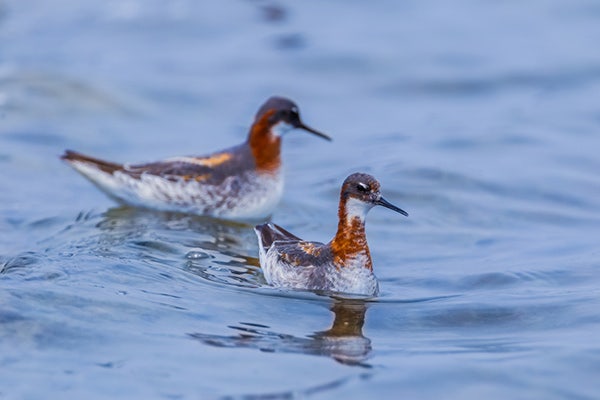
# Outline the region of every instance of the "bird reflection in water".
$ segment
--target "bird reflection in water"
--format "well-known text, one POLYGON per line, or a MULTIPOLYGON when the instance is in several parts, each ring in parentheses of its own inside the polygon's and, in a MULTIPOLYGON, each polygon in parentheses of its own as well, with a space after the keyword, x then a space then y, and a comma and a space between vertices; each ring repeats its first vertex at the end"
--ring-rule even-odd
POLYGON ((195 333, 189 335, 205 344, 217 347, 240 348, 253 348, 267 352, 299 353, 304 354, 330 357, 343 364, 370 367, 365 361, 372 349, 370 339, 364 337, 362 331, 367 307, 365 302, 360 300, 335 299, 330 308, 334 315, 332 326, 328 330, 315 332, 307 337, 297 337, 292 335, 270 331, 268 326, 251 323, 241 323, 237 326, 228 327, 238 331, 237 335, 225 336, 195 333))
POLYGON ((255 236, 251 228, 252 224, 181 213, 140 209, 127 206, 122 206, 109 209, 103 214, 101 219, 96 225, 99 230, 108 235, 125 240, 150 234, 155 237, 159 237, 168 243, 172 234, 179 232, 185 236, 175 238, 183 241, 190 246, 197 246, 211 250, 231 251, 251 249, 254 244, 255 236))

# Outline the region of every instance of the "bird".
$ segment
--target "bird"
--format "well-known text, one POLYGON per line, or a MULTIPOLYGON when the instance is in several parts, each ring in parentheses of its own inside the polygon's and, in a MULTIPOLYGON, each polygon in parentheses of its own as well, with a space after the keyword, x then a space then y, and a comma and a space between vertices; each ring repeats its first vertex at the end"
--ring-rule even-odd
POLYGON ((331 292, 354 295, 375 296, 379 293, 378 281, 374 274, 371 256, 367 241, 365 229, 365 219, 370 209, 377 205, 385 207, 406 216, 407 212, 392 204, 382 197, 380 190, 380 183, 371 175, 363 173, 354 173, 346 178, 341 188, 338 215, 339 220, 336 234, 331 241, 326 244, 312 241, 306 241, 273 223, 266 223, 255 226, 255 232, 258 238, 259 262, 267 283, 275 287, 290 289, 331 292))
POLYGON ((273 95, 260 107, 244 143, 204 156, 186 156, 174 157, 155 162, 135 164, 121 164, 96 158, 67 149, 61 158, 113 199, 122 204, 168 211, 184 212, 226 219, 259 219, 269 217, 283 195, 284 178, 281 159, 281 141, 284 134, 293 129, 301 129, 327 140, 332 140, 329 136, 304 124, 300 118, 298 106, 290 99, 273 95))

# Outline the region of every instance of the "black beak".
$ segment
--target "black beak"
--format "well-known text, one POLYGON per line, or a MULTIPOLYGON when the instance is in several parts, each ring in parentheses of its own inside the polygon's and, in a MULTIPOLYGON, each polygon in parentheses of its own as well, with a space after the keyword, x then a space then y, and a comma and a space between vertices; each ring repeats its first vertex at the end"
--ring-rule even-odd
POLYGON ((382 197, 380 197, 375 203, 375 204, 380 205, 387 208, 397 212, 407 217, 408 217, 408 213, 400 208, 392 204, 386 200, 382 197))
POLYGON ((333 140, 328 136, 306 125, 299 121, 295 126, 296 128, 305 130, 313 134, 329 141, 333 140))

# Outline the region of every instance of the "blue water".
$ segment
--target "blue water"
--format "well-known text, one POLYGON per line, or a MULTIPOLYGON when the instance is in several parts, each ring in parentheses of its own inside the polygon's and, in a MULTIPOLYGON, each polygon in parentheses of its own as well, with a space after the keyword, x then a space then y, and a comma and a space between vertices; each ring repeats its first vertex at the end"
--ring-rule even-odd
POLYGON ((596 399, 600 397, 600 63, 600 5, 595 1, 454 1, 309 2, 156 0, 82 1, 7 0, 0 3, 0 399, 74 398, 173 399, 222 398, 327 398, 596 399), (326 242, 335 233, 338 188, 349 172, 369 171, 381 181, 384 197, 411 213, 407 219, 382 208, 372 210, 366 229, 382 294, 372 301, 345 300, 309 293, 280 291, 267 287, 257 265, 257 245, 250 224, 118 207, 57 158, 66 147, 115 161, 149 161, 176 155, 206 153, 241 142, 259 105, 271 94, 287 95, 299 104, 305 122, 335 138, 331 144, 297 131, 285 138, 284 149, 287 183, 284 198, 271 219, 303 237, 326 242))

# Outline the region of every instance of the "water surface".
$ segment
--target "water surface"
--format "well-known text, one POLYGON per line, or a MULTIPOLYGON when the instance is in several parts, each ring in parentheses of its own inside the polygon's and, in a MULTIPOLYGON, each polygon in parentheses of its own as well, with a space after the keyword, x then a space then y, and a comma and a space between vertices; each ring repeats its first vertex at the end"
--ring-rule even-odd
POLYGON ((0 2, 0 346, 0 398, 362 398, 497 398, 592 399, 600 397, 600 289, 598 237, 600 225, 600 51, 600 8, 594 1, 496 3, 478 0, 419 2, 310 2, 230 1, 201 4, 190 0, 89 2, 31 0, 0 2), (271 94, 287 95, 298 102, 305 122, 335 138, 331 144, 300 132, 290 133, 283 143, 287 182, 284 198, 271 219, 301 236, 327 242, 335 230, 339 185, 350 172, 366 171, 381 179, 384 196, 410 213, 407 219, 382 208, 371 211, 366 228, 382 293, 376 300, 342 299, 321 294, 279 291, 267 286, 257 265, 257 246, 251 224, 117 206, 57 158, 66 147, 116 161, 148 161, 181 154, 201 154, 241 142, 259 105, 271 94))

